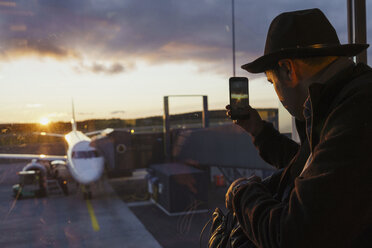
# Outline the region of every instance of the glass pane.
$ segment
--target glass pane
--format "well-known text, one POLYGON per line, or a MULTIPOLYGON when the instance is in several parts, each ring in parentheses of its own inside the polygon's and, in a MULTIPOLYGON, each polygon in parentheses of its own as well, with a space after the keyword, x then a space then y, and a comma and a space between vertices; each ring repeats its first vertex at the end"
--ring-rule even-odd
MULTIPOLYGON (((264 178, 272 174, 274 169, 260 158, 249 134, 234 124, 226 115, 225 107, 229 102, 229 79, 232 75, 232 24, 231 1, 203 0, 176 1, 128 0, 0 0, 0 132, 0 216, 2 220, 0 230, 10 235, 2 235, 0 242, 2 247, 142 247, 186 248, 198 246, 200 232, 216 207, 226 210, 224 196, 229 185, 235 178, 256 175, 264 178), (35 172, 22 179, 22 171, 38 171, 34 168, 46 168, 46 175, 35 172), (165 115, 164 96, 169 96, 169 115, 165 115), (207 95, 207 106, 201 97, 207 95), (83 143, 88 141, 90 146, 83 148, 83 143)), ((264 74, 248 74, 239 67, 263 54, 267 30, 272 19, 281 12, 316 7, 323 10, 337 30, 341 43, 347 43, 346 1, 324 0, 289 1, 268 0, 264 1, 235 1, 236 76, 249 77, 249 103, 257 110, 262 118, 286 133, 291 133, 292 120, 280 103, 273 88, 264 74)), ((208 230, 201 243, 206 246, 208 230)), ((368 1, 367 10, 372 7, 368 1)))

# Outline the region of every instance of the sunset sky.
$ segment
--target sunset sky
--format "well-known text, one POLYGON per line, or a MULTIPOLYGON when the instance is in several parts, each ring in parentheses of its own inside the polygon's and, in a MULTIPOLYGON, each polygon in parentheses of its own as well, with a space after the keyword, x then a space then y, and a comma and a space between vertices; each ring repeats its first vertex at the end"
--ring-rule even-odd
MULTIPOLYGON (((77 120, 96 118, 132 118, 157 115, 161 115, 163 110, 162 100, 164 95, 195 94, 209 95, 209 109, 222 109, 228 102, 228 79, 232 74, 231 19, 231 0, 33 0, 11 1, 0 0, 0 77, 2 88, 0 92, 0 123, 21 122, 37 122, 44 117, 52 121, 68 121, 71 117, 71 98, 75 103, 77 120)), ((337 30, 341 43, 347 43, 346 0, 265 0, 257 1, 235 0, 236 12, 236 36, 237 76, 247 76, 250 81, 250 101, 253 107, 278 107, 279 104, 271 85, 266 80, 263 74, 249 74, 240 69, 241 65, 262 55, 268 27, 272 19, 281 12, 316 7, 323 10, 337 30)), ((176 113, 201 110, 201 98, 180 99, 172 98, 170 104, 170 113, 176 113)), ((372 9, 372 5, 367 1, 368 34, 371 34, 372 20, 369 15, 372 9)), ((370 62, 372 53, 368 53, 370 62)))

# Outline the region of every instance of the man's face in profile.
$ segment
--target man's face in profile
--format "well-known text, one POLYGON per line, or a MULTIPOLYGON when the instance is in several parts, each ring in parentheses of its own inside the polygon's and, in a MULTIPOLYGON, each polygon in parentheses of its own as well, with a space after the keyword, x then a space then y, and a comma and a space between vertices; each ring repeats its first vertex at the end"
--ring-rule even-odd
POLYGON ((301 104, 300 93, 300 83, 294 86, 290 80, 280 76, 277 72, 272 70, 269 70, 265 72, 268 81, 273 85, 278 98, 282 104, 288 111, 294 117, 299 120, 303 120, 304 119, 302 111, 303 111, 303 101, 301 104))

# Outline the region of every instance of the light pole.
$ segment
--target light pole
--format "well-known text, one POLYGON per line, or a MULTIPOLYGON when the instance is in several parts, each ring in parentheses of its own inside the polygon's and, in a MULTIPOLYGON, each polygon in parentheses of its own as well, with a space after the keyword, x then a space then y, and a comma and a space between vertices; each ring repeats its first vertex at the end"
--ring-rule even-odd
POLYGON ((232 46, 233 62, 233 74, 234 78, 236 76, 235 69, 235 15, 234 0, 232 0, 232 46))
MULTIPOLYGON (((349 44, 357 43, 358 44, 367 44, 367 40, 366 7, 366 0, 347 0, 347 8, 348 30, 348 40, 349 44)), ((366 50, 355 56, 357 63, 361 62, 367 64, 367 52, 366 50)))

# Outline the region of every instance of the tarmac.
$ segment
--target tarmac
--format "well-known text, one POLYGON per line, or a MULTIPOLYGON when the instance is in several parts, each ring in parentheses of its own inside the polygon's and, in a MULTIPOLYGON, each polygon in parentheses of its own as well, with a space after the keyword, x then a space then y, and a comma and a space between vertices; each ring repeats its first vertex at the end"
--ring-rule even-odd
POLYGON ((107 181, 102 182, 92 189, 93 193, 93 200, 84 200, 81 192, 73 192, 69 195, 52 196, 43 198, 34 198, 15 200, 12 196, 12 185, 18 183, 18 177, 16 173, 24 167, 25 163, 2 163, 0 167, 0 247, 99 247, 120 247, 129 248, 133 247, 150 248, 158 248, 162 247, 158 242, 127 206, 125 202, 120 199, 107 181))
POLYGON ((170 216, 157 206, 150 201, 146 200, 147 183, 140 179, 144 177, 140 173, 135 172, 132 177, 127 179, 119 178, 110 180, 110 184, 114 189, 118 196, 125 202, 130 209, 146 228, 155 238, 163 248, 183 248, 208 247, 210 224, 206 227, 205 232, 201 235, 202 229, 211 218, 215 208, 218 207, 224 212, 226 212, 225 205, 225 194, 228 186, 218 187, 211 184, 208 189, 208 212, 201 212, 199 213, 193 212, 183 215, 178 215, 170 216))

